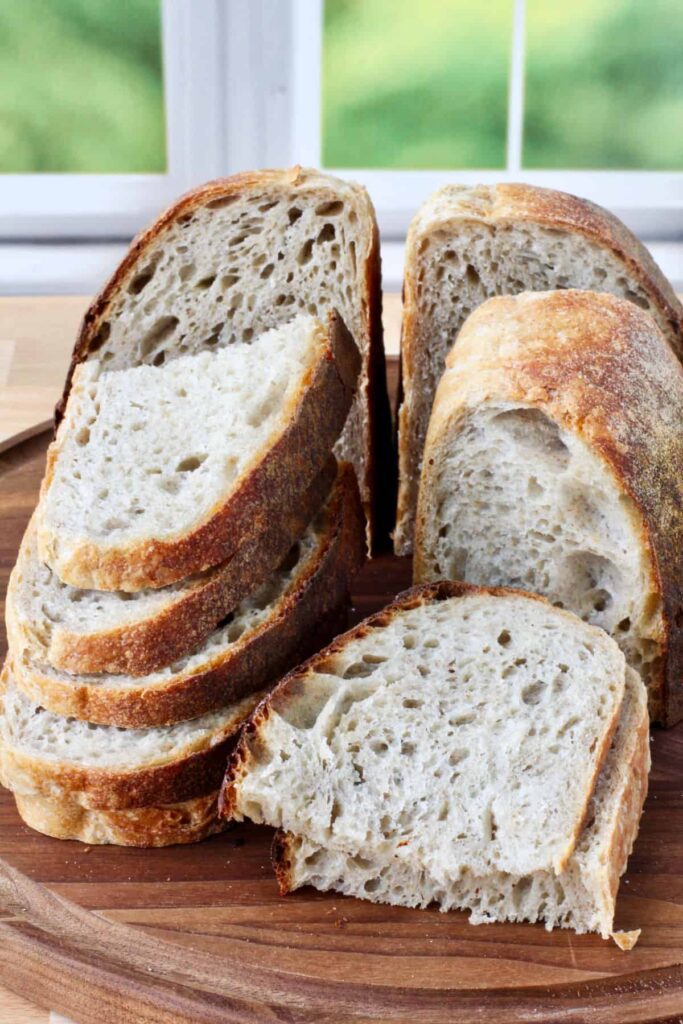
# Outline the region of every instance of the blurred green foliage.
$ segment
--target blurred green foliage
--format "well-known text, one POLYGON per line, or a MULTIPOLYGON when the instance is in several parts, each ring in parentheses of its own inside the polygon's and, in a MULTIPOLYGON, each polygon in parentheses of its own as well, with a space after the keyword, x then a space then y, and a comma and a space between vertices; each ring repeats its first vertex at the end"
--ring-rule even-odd
POLYGON ((683 0, 573 0, 572 4, 550 3, 546 0, 527 0, 527 66, 523 163, 528 168, 551 168, 676 170, 683 169, 683 0))
MULTIPOLYGON (((331 167, 492 169, 505 167, 507 88, 512 26, 512 0, 325 0, 323 71, 323 163, 331 167)), ((674 170, 683 168, 683 0, 527 0, 525 105, 523 164, 529 168, 568 168, 674 170)))
POLYGON ((160 22, 160 0, 0 0, 0 172, 163 172, 166 162, 160 22))
POLYGON ((333 167, 407 168, 503 168, 505 163, 508 64, 512 25, 512 0, 361 0, 326 0, 324 18, 323 81, 323 164, 333 167))

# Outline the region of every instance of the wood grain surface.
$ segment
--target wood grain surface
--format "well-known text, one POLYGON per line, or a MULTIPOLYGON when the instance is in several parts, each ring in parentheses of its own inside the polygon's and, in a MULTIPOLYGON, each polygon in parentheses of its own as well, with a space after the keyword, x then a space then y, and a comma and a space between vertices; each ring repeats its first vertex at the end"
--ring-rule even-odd
MULTIPOLYGON (((393 909, 307 889, 280 899, 269 864, 270 831, 242 825, 201 845, 150 851, 87 846, 45 838, 23 826, 7 792, 0 799, 0 983, 26 999, 87 1024, 301 1021, 459 1021, 612 1022, 683 1021, 683 730, 653 733, 654 770, 642 828, 618 902, 617 927, 643 929, 639 944, 629 954, 598 938, 526 925, 469 926, 465 914, 393 909)), ((35 502, 48 436, 44 431, 0 454, 0 593, 4 592, 22 532, 35 502)), ((409 563, 385 555, 367 566, 357 584, 353 613, 356 620, 376 609, 409 583, 409 563)))

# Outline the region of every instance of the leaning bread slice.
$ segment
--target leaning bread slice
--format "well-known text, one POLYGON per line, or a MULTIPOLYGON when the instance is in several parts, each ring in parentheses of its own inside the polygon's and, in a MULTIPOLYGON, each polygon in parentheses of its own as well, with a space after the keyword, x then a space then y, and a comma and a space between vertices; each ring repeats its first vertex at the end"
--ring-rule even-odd
POLYGON ((310 316, 302 316, 249 342, 181 357, 164 366, 143 366, 108 372, 100 361, 85 362, 76 373, 65 415, 49 453, 36 521, 40 556, 65 583, 81 588, 132 591, 169 584, 222 562, 267 530, 277 517, 294 504, 324 466, 348 414, 359 368, 358 350, 340 318, 331 312, 326 326, 310 316))
POLYGON ((388 856, 448 873, 498 871, 519 874, 563 871, 575 847, 593 788, 616 726, 625 686, 625 662, 616 644, 600 630, 532 595, 453 583, 416 588, 345 635, 286 678, 253 714, 231 759, 222 794, 222 812, 232 819, 252 818, 305 837, 321 847, 367 856, 388 856))
POLYGON ((239 174, 207 183, 183 196, 134 240, 128 253, 86 313, 77 339, 64 397, 56 413, 61 417, 76 367, 84 360, 100 359, 111 369, 166 362, 187 353, 244 342, 270 328, 287 323, 296 312, 310 312, 323 321, 331 308, 338 310, 363 357, 359 386, 335 453, 354 463, 369 524, 376 520, 376 532, 388 531, 387 516, 393 514, 395 472, 382 340, 379 236, 373 207, 366 188, 315 170, 297 167, 239 174))
POLYGON ((3 710, 0 720, 0 777, 4 785, 20 796, 73 801, 87 808, 115 810, 181 802, 208 794, 219 787, 226 760, 241 726, 259 698, 254 695, 190 721, 163 728, 127 729, 97 725, 56 715, 29 700, 16 688, 11 663, 8 659, 2 672, 3 710))
POLYGON ((226 828, 217 817, 218 790, 202 796, 166 805, 154 805, 117 810, 87 808, 67 797, 52 799, 44 796, 15 794, 15 803, 22 820, 34 830, 58 839, 75 840, 92 845, 108 844, 137 847, 157 847, 198 842, 226 828))
POLYGON ((629 302, 602 293, 563 291, 491 299, 469 317, 450 355, 437 393, 425 451, 415 543, 414 575, 417 583, 452 577, 480 584, 522 587, 542 594, 612 634, 649 689, 651 718, 673 725, 683 714, 683 621, 683 370, 652 318, 629 302))
POLYGON ((34 520, 29 524, 10 578, 6 601, 6 632, 16 662, 50 666, 72 674, 103 673, 143 676, 169 665, 206 639, 236 605, 256 590, 280 564, 322 504, 338 471, 333 456, 300 498, 278 516, 263 535, 240 547, 228 561, 164 588, 128 593, 77 589, 66 584, 38 557, 34 520))
POLYGON ((469 911, 471 924, 505 921, 544 921, 548 931, 557 926, 574 929, 577 933, 598 932, 606 939, 612 934, 618 886, 637 834, 641 811, 646 796, 650 758, 646 691, 637 673, 628 668, 625 695, 616 732, 589 805, 586 823, 564 870, 558 875, 542 870, 527 874, 509 874, 501 872, 446 874, 433 864, 430 869, 388 856, 377 855, 365 858, 319 846, 307 839, 280 832, 273 842, 273 861, 282 894, 307 884, 372 901, 411 907, 425 907, 435 902, 441 910, 462 909, 469 911))
POLYGON ((70 675, 11 647, 16 684, 29 698, 53 712, 101 724, 137 728, 165 725, 202 715, 266 686, 345 628, 350 581, 364 560, 365 545, 363 516, 354 471, 350 464, 342 464, 330 495, 277 570, 253 594, 243 600, 201 644, 169 666, 143 677, 127 675, 70 675))
POLYGON ((683 308, 672 288, 644 246, 617 218, 594 204, 557 191, 517 183, 471 187, 449 185, 435 192, 419 209, 409 229, 406 251, 401 357, 403 399, 399 414, 399 499, 395 540, 397 554, 408 554, 412 549, 415 509, 426 434, 434 396, 448 353, 467 315, 493 295, 572 288, 614 293, 649 311, 679 357, 683 360, 683 308))

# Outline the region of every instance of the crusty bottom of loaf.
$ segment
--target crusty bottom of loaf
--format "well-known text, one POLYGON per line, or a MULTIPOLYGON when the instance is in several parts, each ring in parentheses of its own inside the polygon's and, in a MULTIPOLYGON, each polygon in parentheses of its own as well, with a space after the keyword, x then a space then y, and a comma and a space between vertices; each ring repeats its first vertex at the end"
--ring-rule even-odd
POLYGON ((218 790, 206 795, 175 804, 119 810, 87 809, 74 801, 49 799, 41 796, 16 794, 15 799, 18 812, 25 823, 33 829, 52 838, 74 840, 93 845, 107 844, 134 847, 160 847, 198 842, 225 829, 228 825, 219 821, 216 814, 218 790))

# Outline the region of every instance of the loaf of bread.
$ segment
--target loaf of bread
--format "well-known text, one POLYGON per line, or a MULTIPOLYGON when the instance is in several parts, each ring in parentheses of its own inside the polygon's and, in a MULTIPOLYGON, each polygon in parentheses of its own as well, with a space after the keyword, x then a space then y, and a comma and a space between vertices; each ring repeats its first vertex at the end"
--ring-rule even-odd
MULTIPOLYGON (((72 674, 52 667, 42 654, 14 642, 12 629, 10 636, 15 684, 27 697, 57 715, 70 716, 100 724, 139 729, 172 724, 212 712, 267 686, 346 627, 351 580, 363 562, 366 548, 364 519, 353 467, 343 463, 327 501, 268 580, 248 595, 199 645, 178 656, 172 664, 142 677, 128 674, 72 674)), ((53 612, 54 603, 37 616, 34 632, 50 629, 44 612, 53 612)))
POLYGON ((122 369, 141 364, 161 364, 187 353, 248 342, 271 327, 288 323, 296 313, 307 312, 324 320, 330 309, 338 310, 361 352, 362 364, 356 398, 336 451, 339 457, 354 462, 366 513, 382 531, 393 513, 395 475, 382 341, 379 239, 374 211, 365 188, 316 171, 296 167, 286 170, 259 171, 213 181, 185 195, 134 241, 128 254, 86 313, 77 341, 63 399, 56 414, 62 416, 75 369, 82 361, 96 358, 109 369, 122 369))
POLYGON ((454 578, 482 584, 520 587, 538 592, 611 633, 648 686, 651 718, 671 725, 683 717, 683 369, 652 318, 630 302, 604 294, 563 291, 490 299, 468 318, 450 355, 437 393, 426 443, 415 542, 414 581, 454 578))
POLYGON ((418 211, 408 231, 405 269, 401 359, 403 398, 399 413, 399 496, 395 542, 396 553, 407 554, 412 550, 414 519, 424 444, 435 391, 444 368, 446 356, 467 316, 488 297, 502 294, 572 288, 613 293, 650 312, 679 358, 683 358, 683 306, 643 245, 615 217, 591 203, 560 192, 518 184, 469 187, 448 185, 431 196, 418 211))
MULTIPOLYGON (((314 870, 318 851, 326 851, 332 871, 351 858, 360 874, 341 868, 333 884, 350 890, 416 906, 435 898, 450 906, 468 906, 466 899, 447 895, 460 879, 492 877, 492 891, 482 896, 480 905, 504 918, 507 909, 492 898, 504 879, 536 877, 534 914, 545 916, 540 894, 546 881, 573 869, 591 799, 620 715, 626 686, 626 665, 617 645, 602 631, 537 597, 520 592, 447 582, 415 588, 342 637, 287 677, 252 714, 231 757, 221 796, 221 813, 229 820, 249 819, 277 826, 302 840, 311 868, 306 878, 331 878, 314 870), (372 867, 390 865, 388 879, 372 867), (352 880, 364 875, 362 892, 352 880)), ((641 682, 630 674, 637 729, 628 724, 627 735, 638 737, 637 752, 629 755, 638 779, 626 795, 623 786, 610 814, 607 873, 619 875, 637 828, 647 775, 647 715, 641 682), (618 835, 629 837, 617 850, 618 835)), ((557 914, 549 905, 549 925, 569 918, 567 907, 557 914)), ((621 762, 607 789, 632 771, 621 762)))
POLYGON ((118 370, 107 369, 101 360, 86 361, 76 372, 65 414, 49 453, 36 520, 39 555, 64 582, 78 588, 127 591, 163 586, 218 564, 267 531, 277 517, 298 500, 324 466, 348 414, 360 364, 357 349, 338 315, 330 312, 327 327, 306 314, 249 342, 179 357, 162 367, 144 366, 118 370))

